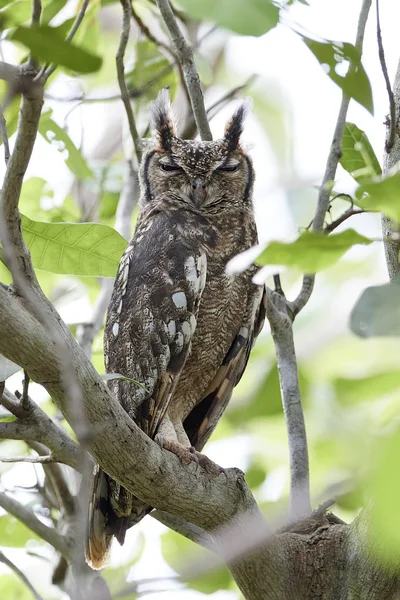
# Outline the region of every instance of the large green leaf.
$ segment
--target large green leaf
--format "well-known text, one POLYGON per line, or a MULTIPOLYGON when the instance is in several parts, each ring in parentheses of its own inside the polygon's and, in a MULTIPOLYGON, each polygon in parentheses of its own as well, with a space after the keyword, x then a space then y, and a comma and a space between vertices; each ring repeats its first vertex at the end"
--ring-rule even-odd
POLYGON ((46 25, 63 9, 66 4, 68 0, 51 0, 45 4, 42 11, 41 18, 41 23, 46 25))
POLYGON ((383 285, 368 287, 362 294, 356 303, 350 316, 350 327, 353 332, 361 337, 384 336, 400 336, 400 276, 398 276, 389 283, 383 285))
POLYGON ((28 0, 18 0, 7 6, 7 8, 0 13, 2 28, 6 29, 17 25, 21 25, 29 21, 31 17, 32 11, 32 3, 28 0))
POLYGON ((143 91, 143 97, 148 101, 155 99, 160 89, 164 87, 168 87, 171 98, 174 98, 178 85, 178 76, 173 67, 165 56, 161 53, 156 45, 152 42, 148 40, 139 40, 136 46, 136 60, 134 68, 130 71, 126 73, 126 82, 129 90, 134 90, 143 91))
POLYGON ((0 576, 0 585, 1 595, 2 599, 7 600, 32 600, 33 598, 32 592, 28 589, 26 585, 14 574, 7 574, 9 573, 0 576))
POLYGON ((57 29, 47 25, 43 25, 35 28, 17 27, 11 35, 10 39, 21 43, 32 52, 37 59, 50 63, 63 66, 76 72, 85 74, 94 72, 100 69, 102 62, 101 57, 95 55, 65 40, 57 29))
POLYGON ((88 166, 86 161, 79 150, 72 141, 64 128, 60 127, 52 118, 52 110, 48 110, 41 115, 39 126, 39 132, 48 142, 55 145, 60 152, 64 152, 67 151, 68 155, 65 161, 70 170, 71 170, 78 179, 85 179, 93 177, 93 173, 88 166))
POLYGON ((285 265, 297 268, 306 273, 310 274, 315 273, 332 265, 338 261, 343 255, 348 250, 354 245, 359 244, 369 244, 373 241, 368 239, 352 229, 348 229, 338 234, 328 235, 318 232, 304 231, 297 240, 292 243, 271 242, 257 259, 257 263, 264 265, 285 265))
POLYGON ((348 97, 352 98, 366 108, 369 112, 373 114, 373 102, 371 86, 368 78, 361 62, 361 57, 359 52, 352 44, 332 41, 318 42, 302 35, 304 41, 320 63, 325 69, 328 75, 343 91, 348 97), (353 73, 349 73, 340 76, 339 71, 342 64, 345 68, 350 60, 356 65, 356 69, 353 73))
POLYGON ((389 217, 396 221, 400 221, 400 172, 396 172, 378 180, 370 183, 363 183, 356 191, 357 204, 366 210, 385 213, 389 217))
POLYGON ((14 517, 8 514, 7 514, 0 517, 0 546, 19 547, 24 547, 27 542, 33 539, 38 540, 39 538, 28 528, 14 517))
POLYGON ((342 143, 342 155, 340 161, 344 169, 349 172, 355 180, 361 183, 365 180, 381 174, 382 170, 378 160, 366 134, 353 123, 347 122, 345 128, 342 143))
POLYGON ((126 240, 116 231, 109 226, 92 223, 77 224, 73 223, 50 223, 34 221, 22 215, 22 225, 23 235, 30 251, 34 267, 55 273, 88 276, 114 277, 122 254, 127 244, 126 240))
POLYGON ((354 404, 359 402, 372 401, 383 396, 388 393, 400 388, 400 370, 396 370, 376 374, 363 378, 337 378, 334 382, 334 388, 338 401, 343 404, 354 404))
POLYGON ((269 0, 246 0, 245 6, 242 0, 179 0, 179 3, 182 7, 191 17, 201 20, 212 21, 220 26, 231 30, 241 35, 260 36, 276 26, 279 20, 279 8, 269 0))

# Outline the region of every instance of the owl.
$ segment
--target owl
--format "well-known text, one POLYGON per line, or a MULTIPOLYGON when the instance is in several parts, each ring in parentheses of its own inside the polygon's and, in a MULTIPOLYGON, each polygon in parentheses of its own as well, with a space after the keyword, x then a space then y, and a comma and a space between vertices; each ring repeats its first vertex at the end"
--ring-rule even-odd
MULTIPOLYGON (((152 108, 152 141, 143 158, 140 171, 141 194, 136 229, 119 265, 105 326, 105 364, 108 372, 123 375, 108 382, 111 392, 141 429, 165 449, 177 455, 184 464, 194 461, 211 473, 219 472, 217 466, 200 453, 220 419, 246 366, 251 348, 263 324, 265 313, 263 289, 251 283, 255 267, 235 276, 226 275, 226 265, 231 258, 257 243, 257 232, 253 214, 252 193, 254 174, 251 160, 240 144, 246 105, 241 105, 226 126, 223 138, 216 141, 182 140, 177 136, 167 91, 162 91, 152 108)), ((93 568, 100 568, 105 564, 113 535, 122 545, 127 530, 152 510, 97 467, 95 471, 92 498, 90 505, 86 559, 93 568)))

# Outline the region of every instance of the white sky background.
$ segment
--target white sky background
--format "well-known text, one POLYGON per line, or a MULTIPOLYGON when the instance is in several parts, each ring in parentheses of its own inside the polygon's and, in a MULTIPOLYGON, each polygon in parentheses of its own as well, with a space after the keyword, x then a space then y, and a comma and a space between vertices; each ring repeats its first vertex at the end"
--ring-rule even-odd
MULTIPOLYGON (((317 61, 298 36, 285 25, 279 25, 275 30, 260 38, 234 37, 228 44, 229 65, 248 74, 250 69, 280 88, 293 113, 293 128, 292 135, 295 172, 288 177, 300 185, 317 185, 321 181, 340 103, 341 92, 324 73, 317 61)), ((299 223, 294 223, 287 205, 287 198, 278 176, 276 162, 255 119, 250 118, 244 134, 244 141, 253 147, 251 151, 257 175, 255 194, 261 240, 284 239, 296 232, 299 223)), ((290 11, 292 22, 300 25, 315 36, 354 43, 361 0, 311 0, 309 8, 297 3, 290 11)), ((367 134, 380 160, 383 152, 385 129, 383 122, 388 111, 388 98, 378 58, 374 1, 364 43, 363 63, 372 85, 375 109, 374 117, 352 100, 347 120, 355 122, 367 134)), ((161 558, 158 534, 163 528, 149 517, 128 534, 128 548, 121 549, 114 545, 114 559, 117 563, 135 542, 140 531, 146 533, 146 548, 143 557, 131 575, 139 579, 173 573, 161 558)), ((400 19, 400 2, 396 0, 381 0, 381 26, 389 75, 393 81, 400 53, 398 26, 400 19)), ((52 186, 64 182, 68 185, 69 175, 61 157, 40 138, 29 171, 30 176, 35 175, 47 178, 52 186)), ((207 455, 225 466, 246 466, 240 454, 240 445, 212 442, 207 445, 207 455)), ((100 109, 104 116, 117 109, 113 103, 104 109, 92 107, 85 111, 85 136, 90 139, 96 132, 100 109)), ((371 248, 356 248, 360 256, 379 255, 380 269, 376 271, 376 279, 363 282, 368 285, 386 280, 382 245, 374 244, 371 248)), ((205 597, 201 594, 175 590, 171 592, 148 594, 145 600, 198 600, 205 597)), ((6 549, 7 556, 16 561, 34 581, 34 569, 43 568, 43 563, 29 557, 23 566, 20 553, 6 549)), ((350 223, 362 232, 376 237, 380 236, 379 216, 350 223)), ((213 132, 219 137, 225 119, 229 117, 232 107, 219 114, 212 124, 213 132)), ((14 473, 22 475, 26 486, 33 475, 31 466, 22 465, 14 473)), ((219 592, 207 597, 217 600, 232 600, 237 595, 227 592, 219 592)), ((357 289, 349 290, 355 300, 362 288, 359 281, 357 289)), ((338 318, 345 323, 348 315, 344 314, 338 318)), ((0 565, 0 572, 7 571, 0 565)))

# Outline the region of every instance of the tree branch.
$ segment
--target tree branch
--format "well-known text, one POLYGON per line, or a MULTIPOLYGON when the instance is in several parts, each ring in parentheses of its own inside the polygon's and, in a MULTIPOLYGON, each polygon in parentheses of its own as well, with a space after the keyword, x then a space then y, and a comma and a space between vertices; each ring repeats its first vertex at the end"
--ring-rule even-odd
POLYGON ((0 507, 1 507, 10 514, 23 523, 32 531, 47 542, 69 560, 70 554, 70 548, 65 538, 55 530, 46 525, 35 516, 33 512, 25 507, 19 502, 2 492, 0 492, 0 507))
POLYGON ((156 0, 158 6, 162 17, 169 32, 175 53, 181 65, 192 108, 197 127, 202 140, 212 140, 212 136, 208 121, 204 103, 204 98, 202 93, 200 79, 195 64, 192 50, 186 41, 180 30, 176 19, 168 0, 156 0))
MULTIPOLYGON (((342 153, 342 141, 350 99, 343 91, 339 112, 323 178, 319 191, 317 205, 313 221, 312 231, 322 231, 326 213, 329 207, 330 199, 330 184, 334 181, 338 164, 342 153)), ((302 288, 298 296, 291 305, 295 317, 302 310, 307 303, 313 290, 315 275, 304 275, 302 288)), ((366 25, 372 0, 363 0, 359 16, 355 45, 361 58, 364 37, 366 25)), ((350 76, 355 73, 359 62, 351 61, 347 75, 350 76)))
POLYGON ((150 513, 152 518, 153 518, 177 533, 211 551, 216 552, 217 549, 211 536, 202 529, 194 525, 160 510, 155 510, 150 513))
POLYGON ((126 84, 124 66, 124 57, 129 37, 130 29, 130 21, 132 14, 130 0, 120 0, 123 11, 123 22, 121 32, 120 41, 116 56, 116 64, 118 81, 121 93, 121 97, 124 104, 125 110, 127 115, 130 132, 134 146, 138 165, 141 161, 142 153, 140 145, 140 141, 132 108, 129 95, 126 84))
POLYGON ((381 32, 379 8, 379 0, 376 0, 377 33, 378 50, 380 63, 388 94, 390 111, 389 125, 389 129, 385 145, 386 153, 390 152, 394 144, 395 140, 397 122, 396 115, 396 106, 393 92, 391 86, 386 63, 381 32))
POLYGON ((10 560, 5 556, 3 552, 0 551, 0 561, 11 569, 21 580, 32 593, 36 600, 43 600, 43 599, 36 590, 21 570, 10 560))
POLYGON ((311 513, 309 470, 307 439, 299 384, 297 363, 294 344, 292 323, 293 319, 288 310, 288 305, 282 293, 267 290, 267 313, 275 345, 278 366, 282 400, 288 437, 290 468, 290 519, 294 520, 311 513))
POLYGON ((66 432, 55 424, 40 407, 30 400, 28 406, 25 410, 14 396, 5 389, 1 402, 11 413, 16 415, 18 420, 11 422, 4 422, 0 423, 0 439, 14 439, 28 441, 40 442, 49 448, 55 460, 66 464, 79 471, 82 467, 79 446, 68 436, 66 432))

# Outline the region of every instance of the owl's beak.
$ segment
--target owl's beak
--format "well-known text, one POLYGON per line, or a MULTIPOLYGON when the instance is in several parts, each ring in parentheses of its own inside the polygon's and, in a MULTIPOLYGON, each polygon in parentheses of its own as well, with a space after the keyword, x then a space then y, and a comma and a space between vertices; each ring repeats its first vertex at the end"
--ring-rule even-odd
POLYGON ((205 185, 205 181, 200 178, 196 178, 192 183, 192 194, 191 194, 194 204, 199 208, 204 202, 206 194, 205 185))

